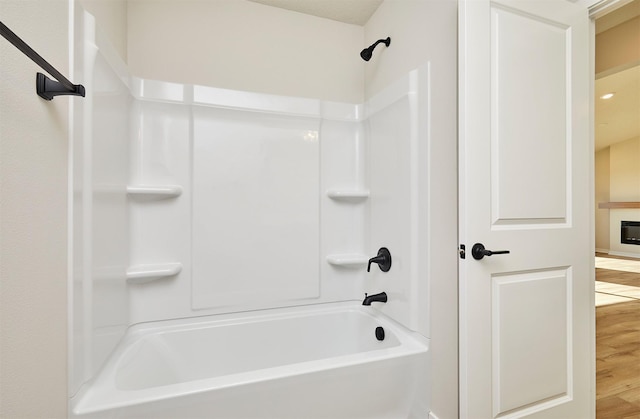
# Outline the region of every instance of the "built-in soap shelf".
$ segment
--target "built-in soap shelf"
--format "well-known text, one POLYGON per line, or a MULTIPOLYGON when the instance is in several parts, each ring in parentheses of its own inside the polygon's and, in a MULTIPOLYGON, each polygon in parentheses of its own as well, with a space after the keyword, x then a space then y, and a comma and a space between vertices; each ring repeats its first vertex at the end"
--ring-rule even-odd
POLYGON ((365 189, 348 189, 331 189, 326 192, 327 196, 331 199, 339 201, 348 201, 355 202, 364 200, 368 198, 370 194, 369 190, 365 189))
POLYGON ((327 255, 326 259, 328 263, 334 266, 349 268, 353 268, 362 267, 366 265, 368 261, 368 257, 364 254, 352 253, 346 253, 342 254, 333 254, 327 255))
POLYGON ((178 262, 171 263, 145 264, 131 266, 127 270, 127 281, 132 284, 138 284, 150 282, 164 278, 175 276, 181 272, 182 268, 182 264, 178 262))
POLYGON ((147 199, 163 199, 174 198, 180 196, 183 190, 181 186, 177 185, 129 185, 127 188, 127 193, 129 196, 147 199))

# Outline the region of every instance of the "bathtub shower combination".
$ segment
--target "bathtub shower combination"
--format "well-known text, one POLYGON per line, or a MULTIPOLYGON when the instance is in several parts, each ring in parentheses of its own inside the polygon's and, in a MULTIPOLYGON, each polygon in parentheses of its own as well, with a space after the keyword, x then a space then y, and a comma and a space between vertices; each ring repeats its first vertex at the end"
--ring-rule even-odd
POLYGON ((70 411, 75 418, 426 418, 429 414, 429 286, 426 274, 426 167, 429 148, 429 67, 427 63, 387 87, 364 104, 349 104, 237 91, 132 78, 88 13, 76 10, 76 77, 84 81, 88 96, 74 108, 73 177, 73 287, 70 411), (387 248, 393 262, 387 261, 380 249, 387 248))

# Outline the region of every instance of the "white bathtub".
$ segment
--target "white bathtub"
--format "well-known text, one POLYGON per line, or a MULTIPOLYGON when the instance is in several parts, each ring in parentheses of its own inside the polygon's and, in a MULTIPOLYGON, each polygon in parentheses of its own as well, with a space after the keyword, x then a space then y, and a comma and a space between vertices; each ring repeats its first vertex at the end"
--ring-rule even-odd
POLYGON ((71 402, 72 418, 244 418, 303 419, 314 418, 424 418, 428 416, 429 382, 428 341, 381 314, 374 307, 364 307, 356 303, 337 303, 143 324, 132 327, 95 380, 87 384, 71 402), (378 325, 385 330, 385 340, 379 341, 374 334, 378 325))

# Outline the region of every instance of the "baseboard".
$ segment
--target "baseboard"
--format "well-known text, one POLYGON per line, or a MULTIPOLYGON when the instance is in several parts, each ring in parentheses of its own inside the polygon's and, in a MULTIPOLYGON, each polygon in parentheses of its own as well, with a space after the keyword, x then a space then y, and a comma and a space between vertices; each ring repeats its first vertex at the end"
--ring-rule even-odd
POLYGON ((609 251, 608 254, 613 256, 617 256, 633 258, 640 259, 640 253, 630 253, 614 251, 609 251))
POLYGON ((596 248, 595 251, 597 253, 609 254, 610 250, 608 249, 596 248))

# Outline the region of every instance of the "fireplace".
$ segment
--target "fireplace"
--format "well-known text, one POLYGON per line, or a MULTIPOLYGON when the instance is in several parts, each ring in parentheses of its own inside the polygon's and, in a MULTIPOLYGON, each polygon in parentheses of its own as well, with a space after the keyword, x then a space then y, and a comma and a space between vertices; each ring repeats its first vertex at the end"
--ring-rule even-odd
POLYGON ((640 221, 621 221, 621 243, 625 244, 640 245, 640 221))

